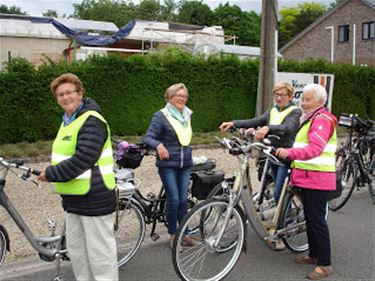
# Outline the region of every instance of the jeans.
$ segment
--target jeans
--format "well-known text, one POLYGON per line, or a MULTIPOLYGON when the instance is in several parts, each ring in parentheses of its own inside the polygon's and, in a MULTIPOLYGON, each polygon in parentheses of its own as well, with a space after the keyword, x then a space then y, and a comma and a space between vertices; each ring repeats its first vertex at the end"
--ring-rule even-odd
POLYGON ((287 167, 283 165, 277 165, 273 163, 270 160, 269 164, 272 172, 272 176, 275 183, 274 192, 274 197, 276 204, 277 204, 280 198, 282 188, 284 184, 285 179, 287 175, 288 167, 287 167))
POLYGON ((190 169, 186 168, 181 169, 179 168, 159 168, 159 174, 162 182, 165 189, 166 195, 166 217, 168 225, 168 233, 171 235, 175 235, 177 227, 177 221, 180 223, 187 212, 188 204, 188 192, 190 176, 190 169))

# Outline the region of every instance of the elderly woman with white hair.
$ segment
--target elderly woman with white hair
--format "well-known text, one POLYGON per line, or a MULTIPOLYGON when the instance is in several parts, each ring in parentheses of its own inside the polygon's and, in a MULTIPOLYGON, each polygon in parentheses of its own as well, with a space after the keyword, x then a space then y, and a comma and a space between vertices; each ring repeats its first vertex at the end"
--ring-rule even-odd
POLYGON ((309 84, 304 87, 301 104, 304 114, 301 118, 300 128, 297 134, 293 147, 288 149, 282 148, 277 149, 276 154, 280 157, 292 160, 292 171, 290 185, 297 187, 301 190, 302 199, 306 221, 307 231, 307 235, 309 246, 309 255, 298 257, 294 261, 300 264, 308 264, 317 266, 306 277, 312 280, 317 280, 328 276, 332 273, 330 241, 329 230, 327 222, 327 215, 328 209, 327 204, 329 192, 336 189, 335 157, 336 145, 336 129, 337 119, 324 106, 327 99, 327 94, 325 88, 318 84, 309 84))

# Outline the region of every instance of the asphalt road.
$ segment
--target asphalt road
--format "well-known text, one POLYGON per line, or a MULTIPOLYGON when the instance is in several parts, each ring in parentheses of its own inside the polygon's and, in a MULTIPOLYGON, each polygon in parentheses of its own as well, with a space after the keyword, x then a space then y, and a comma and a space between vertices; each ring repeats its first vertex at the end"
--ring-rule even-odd
MULTIPOLYGON (((375 280, 375 208, 367 192, 354 195, 343 209, 335 213, 331 212, 329 218, 332 248, 332 259, 334 274, 324 280, 361 280, 366 281, 375 280)), ((275 252, 267 248, 250 228, 248 235, 248 252, 242 254, 239 261, 231 273, 227 276, 225 280, 304 280, 307 273, 312 270, 313 266, 295 264, 292 259, 297 255, 289 251, 275 252)), ((179 280, 172 266, 171 253, 166 239, 144 245, 135 258, 126 265, 120 269, 120 280, 179 280)), ((37 261, 24 261, 4 265, 0 271, 0 280, 51 280, 54 276, 54 268, 53 264, 37 261)), ((69 263, 65 262, 63 269, 65 280, 74 280, 69 263)))

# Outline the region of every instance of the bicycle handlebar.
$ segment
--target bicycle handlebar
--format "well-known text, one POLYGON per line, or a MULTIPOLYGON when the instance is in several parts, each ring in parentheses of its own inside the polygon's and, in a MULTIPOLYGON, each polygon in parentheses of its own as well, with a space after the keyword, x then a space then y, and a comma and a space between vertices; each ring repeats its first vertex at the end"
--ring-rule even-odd
POLYGON ((20 159, 10 160, 8 161, 4 158, 0 156, 0 164, 6 167, 12 168, 16 168, 25 171, 25 173, 22 177, 23 179, 27 179, 32 174, 36 176, 39 176, 41 173, 41 171, 31 168, 24 166, 23 167, 24 161, 20 159))
POLYGON ((277 164, 281 163, 281 162, 277 156, 275 155, 275 151, 276 151, 274 147, 270 145, 270 141, 269 140, 268 142, 266 138, 263 142, 250 142, 242 140, 236 137, 232 137, 232 139, 229 139, 225 137, 221 139, 217 138, 222 146, 223 146, 230 151, 228 152, 233 155, 246 154, 252 150, 254 148, 258 149, 262 151, 269 157, 270 157, 271 161, 277 164))

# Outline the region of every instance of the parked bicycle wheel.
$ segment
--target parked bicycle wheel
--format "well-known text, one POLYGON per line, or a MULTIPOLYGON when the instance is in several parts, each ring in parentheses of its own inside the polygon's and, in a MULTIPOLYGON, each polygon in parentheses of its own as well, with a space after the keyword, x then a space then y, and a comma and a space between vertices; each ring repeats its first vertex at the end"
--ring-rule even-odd
POLYGON ((217 184, 210 192, 207 197, 207 199, 210 199, 218 196, 222 196, 229 195, 229 189, 233 186, 234 180, 234 176, 233 178, 229 178, 217 184))
POLYGON ((294 252, 305 252, 308 248, 308 244, 305 225, 297 226, 297 224, 304 222, 305 218, 304 214, 303 207, 301 200, 297 195, 292 192, 287 192, 285 195, 284 204, 281 217, 280 224, 279 228, 283 229, 288 227, 290 228, 282 239, 284 243, 288 249, 294 252))
POLYGON ((341 196, 330 201, 328 203, 329 208, 334 211, 338 210, 344 206, 346 204, 353 192, 356 184, 358 170, 353 162, 351 158, 349 158, 343 162, 338 168, 337 175, 341 180, 342 189, 342 193, 341 196))
POLYGON ((117 246, 118 258, 118 266, 120 267, 127 263, 138 251, 144 239, 145 233, 145 221, 142 212, 141 208, 130 200, 121 200, 120 203, 118 222, 118 230, 115 229, 115 234, 117 246))
POLYGON ((225 277, 233 268, 240 255, 244 241, 245 233, 244 216, 242 210, 237 206, 233 209, 227 224, 225 227, 226 210, 229 204, 226 200, 213 198, 203 202, 194 207, 188 215, 184 219, 177 231, 172 253, 174 267, 181 280, 219 280, 225 277), (189 235, 192 239, 193 243, 187 245, 185 241, 187 230, 191 224, 196 225, 198 221, 200 226, 197 232, 189 235), (221 239, 217 241, 218 234, 222 231, 221 239), (228 249, 228 245, 233 245, 233 242, 235 246, 228 249))
POLYGON ((7 249, 6 245, 7 246, 5 233, 0 229, 0 266, 1 266, 5 259, 7 249))

